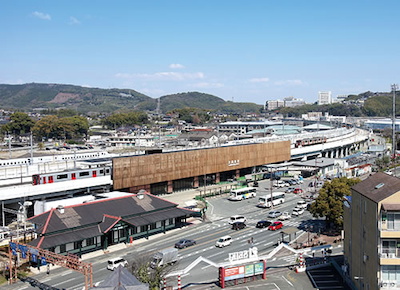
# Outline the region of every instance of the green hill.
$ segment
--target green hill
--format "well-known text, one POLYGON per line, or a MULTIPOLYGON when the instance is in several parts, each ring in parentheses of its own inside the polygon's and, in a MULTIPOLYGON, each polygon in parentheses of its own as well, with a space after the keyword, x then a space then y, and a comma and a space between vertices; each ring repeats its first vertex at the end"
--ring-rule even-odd
MULTIPOLYGON (((157 106, 157 100, 131 89, 105 89, 84 87, 72 85, 60 84, 30 83, 28 84, 14 85, 0 84, 0 103, 2 109, 31 111, 34 109, 51 109, 64 108, 76 110, 80 113, 104 113, 123 112, 135 110, 150 111, 156 110, 157 106)), ((205 109, 229 113, 235 112, 239 113, 246 112, 259 112, 262 106, 252 103, 239 103, 227 102, 220 98, 212 95, 196 92, 181 93, 169 95, 160 97, 160 108, 163 113, 176 109, 188 107, 205 109)))

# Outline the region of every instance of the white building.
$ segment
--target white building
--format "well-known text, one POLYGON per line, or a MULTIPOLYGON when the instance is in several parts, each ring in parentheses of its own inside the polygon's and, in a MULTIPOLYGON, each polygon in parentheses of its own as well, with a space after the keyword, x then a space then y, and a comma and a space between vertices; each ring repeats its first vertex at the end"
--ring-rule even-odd
POLYGON ((332 102, 332 95, 331 91, 321 91, 319 92, 318 93, 318 105, 331 104, 332 102))

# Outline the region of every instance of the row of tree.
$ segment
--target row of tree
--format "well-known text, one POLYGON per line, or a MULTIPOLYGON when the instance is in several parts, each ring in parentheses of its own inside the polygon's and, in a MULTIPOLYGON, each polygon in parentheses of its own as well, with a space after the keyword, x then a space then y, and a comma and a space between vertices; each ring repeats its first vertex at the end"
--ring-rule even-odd
POLYGON ((38 120, 35 120, 27 114, 22 112, 15 112, 10 117, 10 121, 6 124, 2 126, 0 130, 3 135, 10 135, 19 136, 28 134, 32 132, 36 140, 42 140, 43 138, 64 139, 75 139, 84 137, 87 135, 89 128, 89 123, 87 119, 81 116, 61 117, 54 115, 48 115, 43 117, 38 120))

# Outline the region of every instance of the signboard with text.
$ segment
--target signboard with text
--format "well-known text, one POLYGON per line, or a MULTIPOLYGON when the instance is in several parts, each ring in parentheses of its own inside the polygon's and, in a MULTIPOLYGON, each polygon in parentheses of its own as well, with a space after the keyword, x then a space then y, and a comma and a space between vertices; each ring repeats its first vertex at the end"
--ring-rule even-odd
POLYGON ((236 266, 238 267, 233 267, 224 269, 225 273, 225 281, 242 278, 244 277, 245 269, 245 267, 243 266, 236 266))

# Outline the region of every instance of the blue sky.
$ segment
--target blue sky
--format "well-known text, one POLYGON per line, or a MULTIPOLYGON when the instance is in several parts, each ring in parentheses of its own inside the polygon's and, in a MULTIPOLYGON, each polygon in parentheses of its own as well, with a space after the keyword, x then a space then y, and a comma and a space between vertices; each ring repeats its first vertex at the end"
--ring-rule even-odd
POLYGON ((264 0, 242 1, 209 0, 107 1, 65 1, 3 0, 0 4, 0 83, 7 84, 36 83, 61 83, 103 88, 126 88, 135 90, 154 98, 169 94, 193 91, 208 93, 230 101, 264 104, 266 100, 281 99, 290 96, 303 99, 307 102, 316 102, 319 91, 331 91, 333 96, 345 94, 357 94, 367 91, 390 91, 391 84, 399 82, 400 54, 399 21, 400 1, 343 1, 299 0, 277 1, 264 0))

